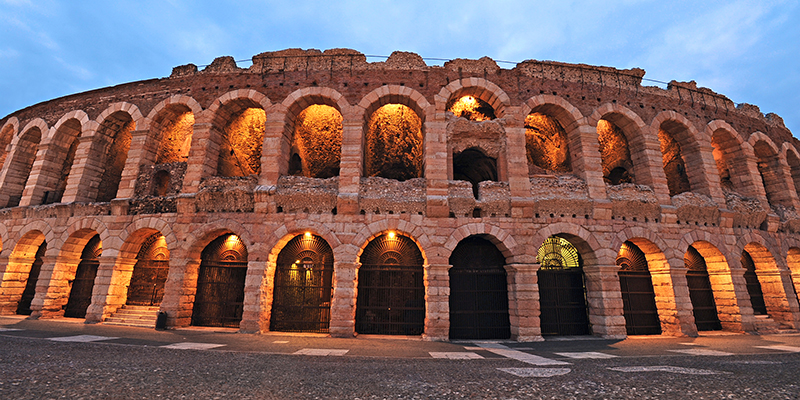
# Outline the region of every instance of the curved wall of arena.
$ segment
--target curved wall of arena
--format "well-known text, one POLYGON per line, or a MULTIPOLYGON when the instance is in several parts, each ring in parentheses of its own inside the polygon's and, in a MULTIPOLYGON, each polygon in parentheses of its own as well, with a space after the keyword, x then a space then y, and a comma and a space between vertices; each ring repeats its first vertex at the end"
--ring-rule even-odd
POLYGON ((541 339, 538 249, 553 235, 567 240, 580 254, 591 335, 625 337, 626 322, 617 264, 624 243, 634 243, 645 255, 663 335, 697 335, 687 278, 687 256, 693 248, 705 261, 722 330, 750 332, 800 328, 797 293, 800 289, 800 145, 776 114, 763 115, 755 105, 740 105, 695 83, 671 82, 668 89, 641 85, 644 71, 527 60, 505 70, 491 59, 447 61, 443 66, 429 66, 414 53, 396 52, 384 62, 367 63, 365 55, 349 49, 325 50, 286 50, 255 55, 251 68, 239 68, 231 57, 221 57, 202 70, 193 65, 176 67, 168 78, 139 81, 58 98, 20 110, 0 120, 0 207, 0 313, 14 314, 36 257, 42 263, 30 307, 32 318, 62 318, 86 244, 97 234, 102 244, 86 322, 104 322, 126 304, 128 286, 143 243, 155 233, 163 234, 169 267, 160 310, 167 314, 167 327, 191 326, 204 249, 224 234, 236 235, 246 250, 246 274, 239 329, 244 332, 269 331, 279 254, 297 236, 309 233, 326 241, 333 253, 329 332, 337 337, 355 334, 361 257, 370 242, 390 232, 410 239, 422 254, 424 274, 424 338, 447 340, 450 330, 450 256, 462 240, 475 236, 491 241, 505 258, 510 335, 520 341, 541 339), (390 153, 375 154, 368 137, 376 112, 387 104, 406 106, 419 120, 420 139, 415 145, 417 174, 399 180, 371 172, 370 165, 390 153), (334 177, 303 176, 309 161, 294 162, 314 149, 301 149, 296 140, 299 116, 311 105, 327 105, 341 116, 341 135, 334 177), (473 183, 457 179, 461 157, 469 149, 492 162, 494 178, 473 183), (561 128, 562 140, 533 151, 530 115, 543 115, 561 128), (494 114, 483 122, 455 116, 449 106, 462 96, 473 96, 494 114), (768 313, 754 312, 742 259, 745 251, 753 262, 768 313), (264 138, 254 143, 230 135, 232 123, 247 110, 256 110, 258 126, 247 128, 264 138), (623 139, 626 157, 618 156, 597 127, 611 123, 623 139), (177 157, 164 156, 167 131, 184 125, 183 145, 172 144, 177 157), (553 157, 559 150, 568 167, 551 167, 535 157, 553 157), (612 176, 613 169, 627 177, 622 182, 612 176), (45 254, 34 254, 46 242, 45 254))

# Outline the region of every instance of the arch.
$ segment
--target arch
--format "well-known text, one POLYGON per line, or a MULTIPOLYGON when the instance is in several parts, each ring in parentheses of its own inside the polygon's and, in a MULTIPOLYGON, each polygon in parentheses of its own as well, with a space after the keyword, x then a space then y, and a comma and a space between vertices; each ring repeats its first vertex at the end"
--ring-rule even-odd
POLYGON ((470 182, 472 186, 474 198, 479 199, 479 183, 485 181, 498 181, 498 176, 497 159, 486 155, 483 150, 477 147, 471 147, 453 155, 453 180, 461 180, 470 182))
POLYGON ((539 294, 541 335, 545 336, 568 335, 585 335, 591 333, 590 314, 588 298, 589 286, 584 273, 584 262, 581 252, 573 242, 581 243, 582 247, 586 247, 585 242, 573 235, 562 233, 547 237, 537 250, 537 261, 540 267, 537 273, 539 294))
POLYGON ((653 132, 657 132, 661 148, 664 173, 666 177, 671 197, 684 192, 692 191, 708 195, 710 194, 708 185, 707 172, 703 162, 702 153, 707 149, 701 148, 701 143, 705 144, 710 142, 703 132, 697 131, 692 123, 686 117, 670 110, 659 113, 653 120, 650 125, 653 132), (693 168, 686 168, 686 159, 694 160, 693 168), (702 164, 702 168, 694 168, 698 161, 702 164))
POLYGON ((176 95, 163 101, 153 109, 146 120, 149 125, 139 129, 148 131, 148 140, 156 145, 157 150, 153 152, 145 146, 139 151, 146 151, 140 157, 141 161, 149 164, 162 164, 176 162, 185 162, 188 157, 196 117, 203 111, 200 105, 193 99, 187 96, 176 95))
MULTIPOLYGON (((84 228, 71 233, 62 246, 51 281, 49 283, 48 292, 63 291, 65 298, 51 300, 50 307, 62 309, 63 317, 84 318, 91 303, 95 286, 98 269, 103 248, 101 235, 94 230, 84 228)), ((48 303, 42 309, 48 308, 48 303)))
POLYGON ((207 245, 203 248, 197 276, 196 293, 192 310, 192 325, 204 326, 239 327, 244 312, 244 291, 248 260, 248 252, 247 247, 236 234, 224 233, 216 237, 207 245))
POLYGON ((793 206, 793 202, 788 190, 788 183, 785 178, 783 165, 780 158, 780 150, 772 140, 768 136, 761 132, 753 132, 747 142, 752 146, 757 162, 757 169, 761 179, 768 202, 773 205, 789 208, 793 206))
POLYGON ((444 112, 450 102, 461 97, 469 95, 479 99, 489 104, 493 108, 496 118, 503 118, 506 114, 507 108, 511 106, 511 101, 508 95, 498 86, 492 82, 483 78, 471 77, 452 81, 441 89, 436 97, 435 104, 437 112, 444 112))
POLYGON ((271 105, 270 100, 263 94, 254 90, 235 90, 222 96, 212 104, 206 112, 212 117, 209 139, 217 145, 205 156, 213 159, 214 170, 211 175, 222 177, 237 177, 260 173, 261 165, 261 157, 264 144, 266 116, 266 112, 271 105))
POLYGON ((294 98, 292 103, 286 104, 289 99, 284 102, 285 114, 284 130, 279 148, 290 150, 280 152, 279 157, 283 165, 278 170, 287 171, 289 175, 302 175, 314 178, 328 178, 339 175, 344 127, 342 110, 348 110, 349 106, 341 94, 331 89, 313 88, 306 89, 319 89, 314 91, 303 89, 295 92, 300 97, 294 98))
POLYGON ((202 114, 203 110, 202 106, 191 96, 175 94, 163 100, 153 107, 148 115, 143 121, 139 129, 144 130, 150 130, 157 129, 155 125, 161 125, 166 118, 160 116, 165 112, 169 113, 169 109, 176 107, 181 108, 186 107, 189 111, 196 115, 202 114))
MULTIPOLYGON (((711 298, 713 308, 708 308, 708 313, 715 310, 719 325, 715 326, 713 320, 709 318, 699 318, 695 312, 695 323, 698 330, 715 330, 720 329, 728 331, 742 331, 742 323, 740 303, 736 287, 739 283, 732 273, 731 263, 739 260, 729 260, 724 254, 732 254, 727 247, 718 238, 706 232, 700 234, 697 230, 685 235, 678 249, 683 251, 684 262, 691 246, 702 259, 707 273, 708 285, 712 293, 711 298)), ((693 290, 700 291, 700 286, 694 286, 687 280, 689 286, 690 298, 693 290)), ((687 274, 692 270, 687 265, 687 274)))
POLYGON ((506 259, 506 264, 511 264, 517 262, 523 247, 517 248, 518 243, 509 232, 497 226, 490 224, 489 223, 471 223, 460 226, 452 232, 443 245, 444 250, 448 252, 447 257, 449 257, 458 244, 464 239, 473 235, 479 235, 485 238, 494 244, 506 259))
MULTIPOLYGON (((394 231, 399 235, 405 236, 414 241, 421 252, 425 265, 434 264, 430 257, 436 255, 434 247, 435 245, 430 239, 424 229, 420 226, 406 220, 394 219, 388 219, 371 223, 360 230, 353 238, 350 243, 358 247, 358 252, 354 255, 358 258, 362 256, 363 250, 370 241, 390 231, 394 231)), ((440 263, 442 264, 446 263, 446 259, 442 259, 440 263)))
POLYGON ((19 123, 17 117, 10 117, 0 128, 0 169, 2 169, 7 156, 9 151, 8 147, 13 139, 17 135, 18 127, 19 123))
POLYGON ((580 111, 570 103, 561 97, 553 95, 540 95, 531 98, 521 106, 521 114, 526 120, 526 147, 528 158, 529 174, 537 174, 543 171, 572 172, 572 165, 582 159, 581 140, 579 125, 584 119, 580 111), (547 160, 539 160, 546 154, 550 155, 549 149, 554 146, 560 148, 565 147, 566 151, 557 152, 547 160), (544 124, 540 130, 528 123, 544 124), (541 130, 547 131, 543 134, 535 134, 541 130), (533 116, 537 116, 536 120, 529 120, 533 116))
POLYGON ((616 262, 620 269, 618 273, 623 303, 623 313, 626 323, 626 330, 628 335, 646 334, 659 334, 663 331, 661 326, 664 321, 660 317, 657 305, 657 297, 661 297, 661 304, 674 300, 673 296, 663 296, 663 293, 656 294, 654 288, 654 281, 647 254, 651 254, 649 258, 661 261, 660 265, 654 265, 654 270, 660 273, 666 263, 666 259, 660 251, 655 249, 651 241, 636 238, 643 246, 638 246, 632 241, 626 241, 620 247, 616 262))
POLYGON ((726 122, 721 120, 714 120, 707 125, 705 132, 711 139, 713 154, 720 177, 720 183, 723 189, 739 191, 744 195, 754 197, 759 195, 758 187, 755 185, 752 174, 754 165, 750 165, 754 159, 753 148, 741 136, 735 129, 726 122))
MULTIPOLYGON (((620 130, 626 140, 629 151, 629 161, 631 165, 627 167, 635 183, 653 186, 653 178, 651 170, 656 166, 651 165, 651 161, 648 156, 648 150, 657 148, 658 144, 653 138, 644 133, 647 126, 638 114, 626 107, 615 103, 606 103, 596 108, 587 119, 587 123, 599 129, 600 121, 605 120, 620 130)), ((607 172, 605 167, 603 176, 607 176, 614 166, 609 164, 607 172)), ((606 158, 601 151, 601 159, 606 158)), ((619 166, 626 167, 624 164, 619 166)))
POLYGON ((37 283, 39 279, 44 253, 47 247, 45 234, 40 230, 29 227, 16 243, 0 280, 0 292, 3 298, 0 304, 0 314, 15 314, 31 315, 31 304, 35 295, 37 283))
POLYGON ((40 118, 36 118, 28 123, 12 140, 11 145, 12 152, 0 172, 0 207, 13 207, 19 205, 33 166, 38 148, 43 136, 47 134, 49 129, 45 121, 40 118))
POLYGON ((800 199, 800 152, 788 142, 784 142, 781 147, 781 158, 785 160, 785 164, 788 165, 791 179, 794 186, 794 191, 800 199))
POLYGON ((794 297, 789 271, 777 262, 778 258, 773 250, 777 248, 771 241, 758 235, 752 233, 742 237, 737 245, 741 246, 741 260, 746 286, 754 313, 758 315, 768 315, 773 319, 785 326, 794 327, 795 322, 792 313, 792 305, 794 298, 789 297, 790 293, 794 297))

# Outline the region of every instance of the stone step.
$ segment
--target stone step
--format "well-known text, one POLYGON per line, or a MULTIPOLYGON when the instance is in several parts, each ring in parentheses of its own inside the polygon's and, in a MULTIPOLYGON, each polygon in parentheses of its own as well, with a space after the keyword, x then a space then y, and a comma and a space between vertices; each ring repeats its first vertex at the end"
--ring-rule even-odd
POLYGON ((768 315, 756 315, 756 321, 755 325, 756 331, 764 333, 769 332, 776 332, 781 331, 782 327, 780 323, 774 320, 768 315))
POLYGON ((155 320, 151 323, 138 323, 126 321, 127 322, 115 322, 105 321, 104 324, 109 325, 125 326, 138 327, 153 328, 155 325, 155 320))
POLYGON ((114 325, 134 326, 139 327, 154 327, 156 323, 159 306, 139 306, 125 305, 104 321, 105 324, 114 325))

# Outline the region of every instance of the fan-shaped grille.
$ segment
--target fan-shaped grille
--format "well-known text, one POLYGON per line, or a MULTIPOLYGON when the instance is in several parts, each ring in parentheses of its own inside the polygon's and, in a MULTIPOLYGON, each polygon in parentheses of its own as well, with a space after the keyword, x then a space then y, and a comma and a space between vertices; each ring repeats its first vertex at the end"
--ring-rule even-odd
POLYGON ((545 240, 541 247, 538 250, 538 261, 541 269, 550 270, 556 270, 574 268, 578 268, 582 266, 580 255, 575 247, 568 241, 562 238, 553 236, 545 240))
POLYGON ((684 260, 686 268, 691 271, 707 271, 706 263, 702 255, 693 247, 689 246, 685 255, 684 256, 684 260))
POLYGON ((621 271, 633 271, 648 272, 648 264, 644 252, 637 246, 629 241, 625 241, 621 247, 617 258, 616 263, 620 268, 621 271))
POLYGON ((161 233, 154 233, 145 239, 141 246, 139 253, 137 255, 137 260, 169 260, 169 251, 166 246, 166 239, 161 233))
POLYGON ((102 245, 101 240, 99 234, 96 234, 90 239, 84 248, 81 255, 81 260, 94 260, 99 258, 102 252, 102 245))
POLYGON ((416 266, 421 266, 424 262, 421 252, 414 242, 410 238, 399 235, 391 235, 385 234, 376 238, 366 246, 360 258, 362 265, 393 265, 416 266))
POLYGON ((247 262, 248 253, 246 247, 239 237, 233 234, 224 234, 213 241, 202 251, 202 260, 207 261, 246 262, 247 262))
POLYGON ((289 241, 279 254, 277 262, 278 265, 289 265, 299 263, 308 263, 327 266, 332 265, 333 261, 332 249, 325 240, 318 236, 314 235, 299 235, 289 241))

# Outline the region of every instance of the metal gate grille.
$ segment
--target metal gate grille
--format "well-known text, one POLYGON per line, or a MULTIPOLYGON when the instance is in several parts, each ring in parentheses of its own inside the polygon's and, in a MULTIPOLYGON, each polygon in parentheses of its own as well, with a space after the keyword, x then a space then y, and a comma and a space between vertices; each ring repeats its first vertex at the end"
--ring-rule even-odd
POLYGON ((510 325, 508 307, 507 275, 504 268, 505 258, 495 245, 488 241, 479 237, 470 237, 461 241, 453 252, 449 261, 452 266, 449 272, 450 284, 449 306, 450 310, 450 325, 449 338, 454 339, 510 339, 510 325))
POLYGON ((621 248, 616 263, 621 268, 619 272, 620 286, 623 302, 623 310, 626 323, 626 330, 628 335, 638 335, 661 334, 660 320, 657 311, 652 281, 644 252, 637 246, 631 242, 626 241, 621 248))
POLYGON ((39 247, 36 254, 29 273, 26 285, 17 308, 16 313, 20 315, 29 315, 33 312, 30 308, 32 301, 35 295, 36 286, 43 262, 42 257, 43 259, 46 249, 46 242, 43 242, 39 247))
POLYGON ((722 330, 721 324, 718 316, 713 293, 708 274, 706 264, 704 259, 697 250, 690 246, 684 258, 685 264, 688 270, 686 276, 689 293, 693 308, 693 313, 697 330, 701 331, 722 330))
POLYGON ((164 288, 169 269, 169 262, 164 260, 139 260, 134 267, 128 292, 127 304, 132 305, 152 306, 160 304, 164 294, 164 288))
POLYGON ((279 254, 275 276, 274 293, 270 326, 271 331, 328 333, 329 329, 333 267, 333 255, 330 247, 321 237, 310 235, 295 236, 279 254))
POLYGON ((590 334, 589 322, 585 294, 584 278, 581 267, 562 270, 539 270, 538 276, 541 310, 540 320, 542 335, 583 335, 590 334))
POLYGON ((751 302, 753 310, 755 315, 767 315, 767 310, 761 286, 755 270, 755 266, 752 258, 747 251, 743 251, 742 254, 741 262, 745 270, 744 277, 746 282, 746 286, 751 302))
POLYGON ((88 307, 91 303, 93 287, 99 265, 99 257, 102 251, 101 241, 99 235, 94 235, 86 245, 81 256, 81 261, 77 267, 76 273, 64 312, 64 317, 84 318, 88 307))
POLYGON ((238 327, 243 314, 244 290, 247 267, 247 250, 237 235, 228 234, 219 237, 212 242, 203 250, 202 259, 198 274, 197 291, 194 304, 192 318, 192 324, 202 326, 238 327))

